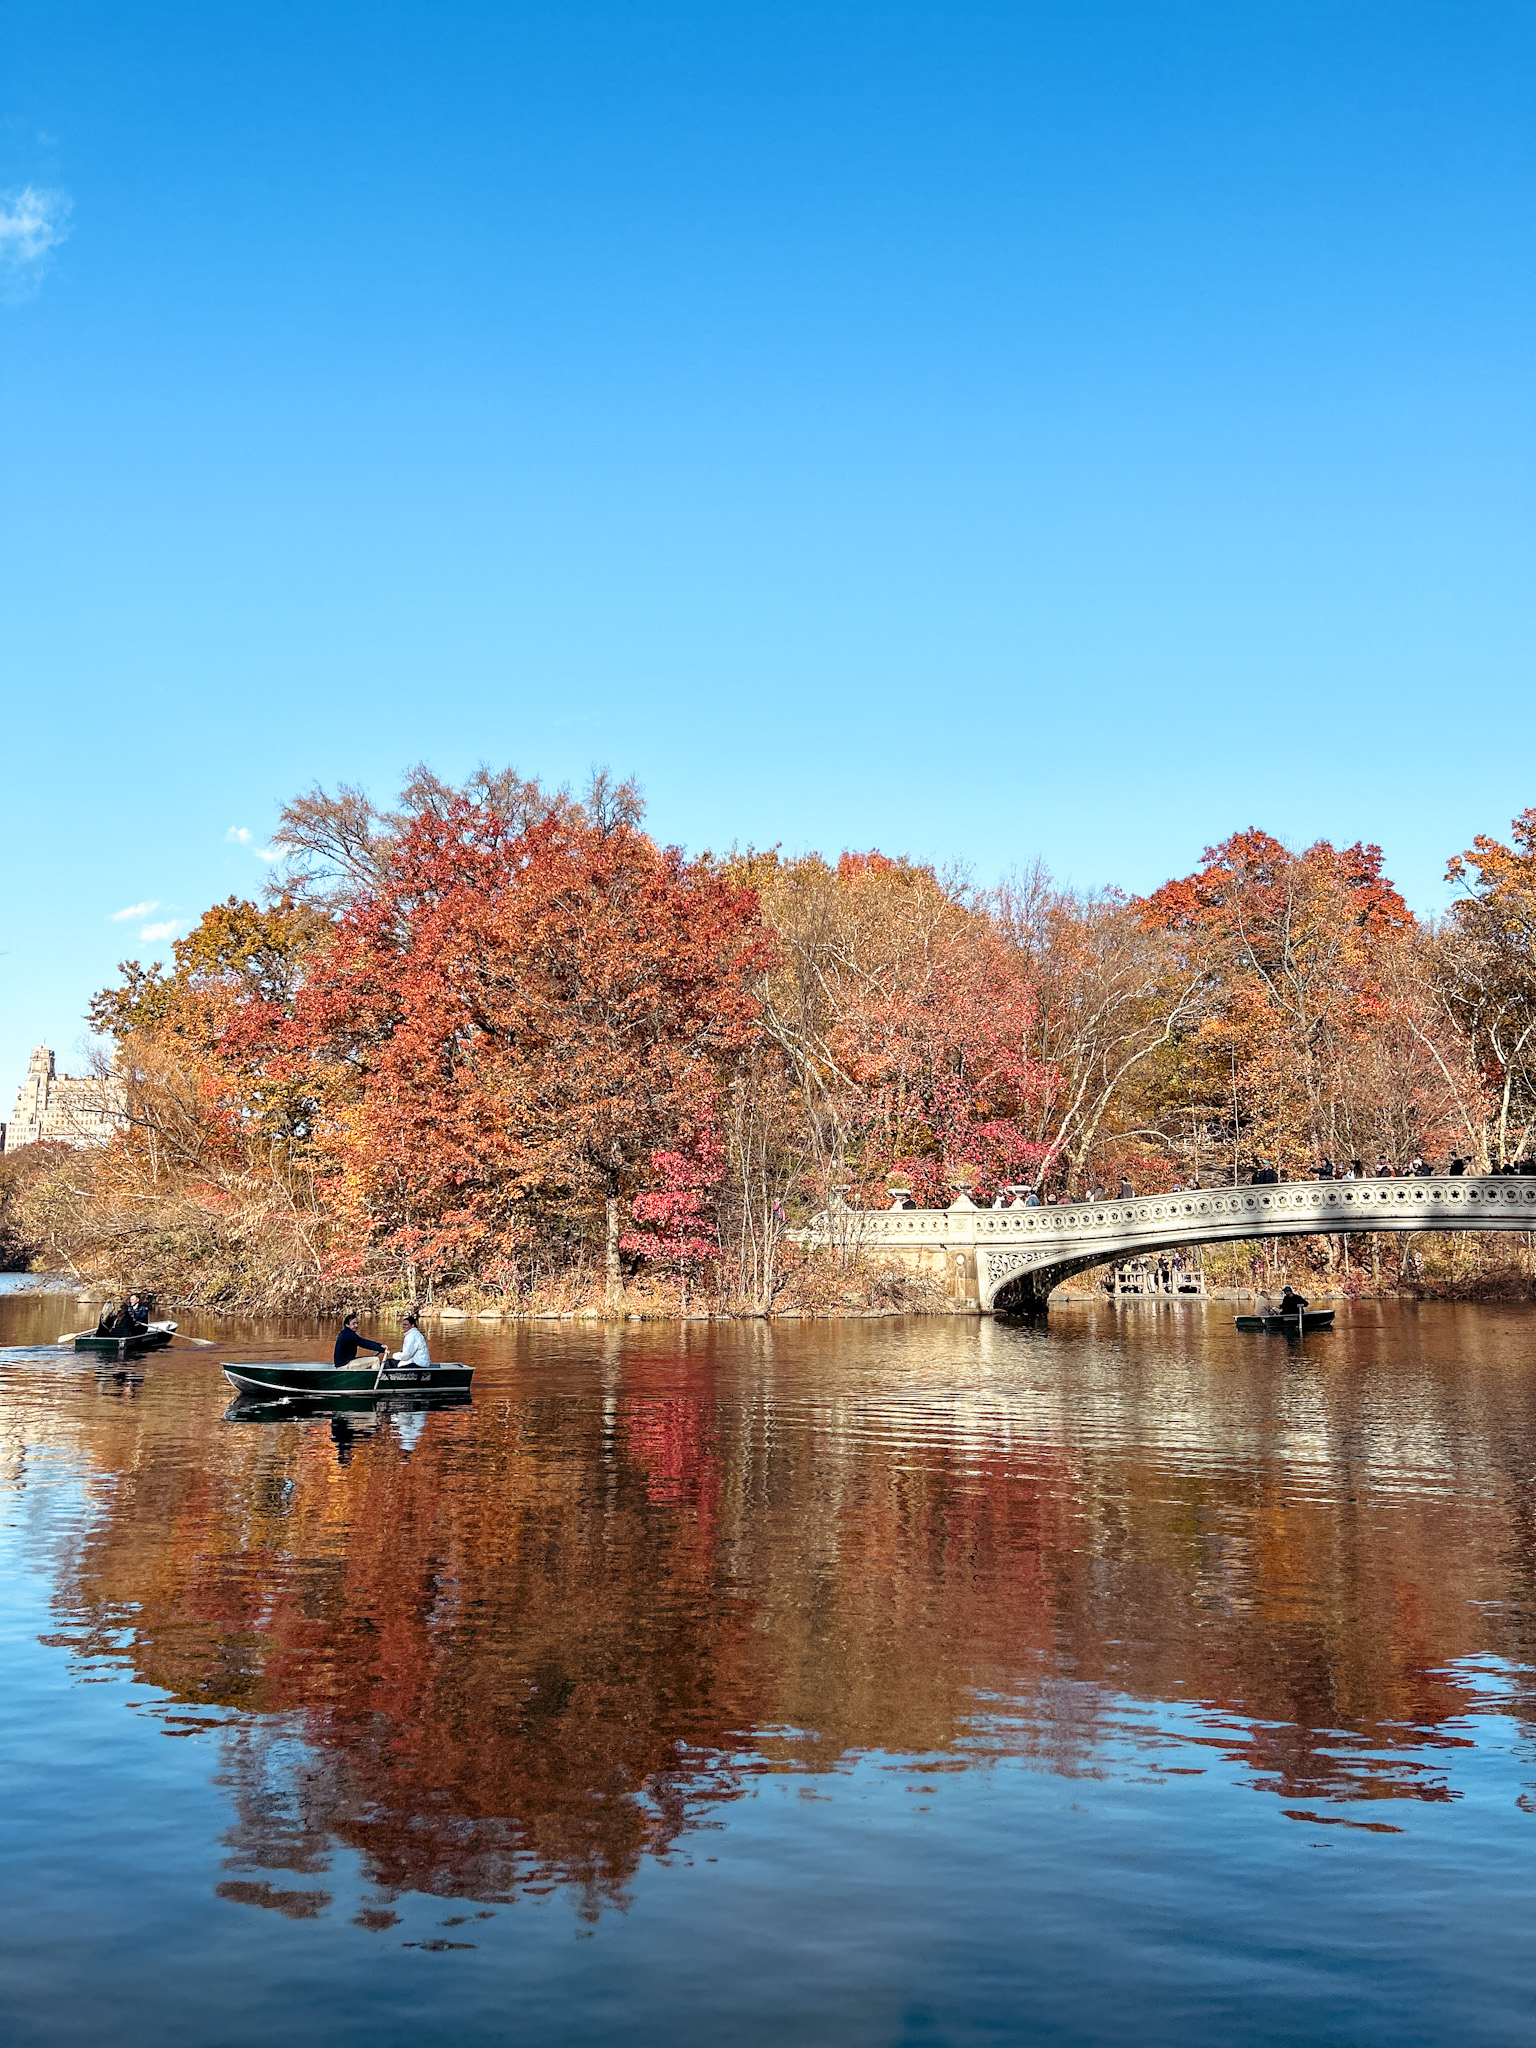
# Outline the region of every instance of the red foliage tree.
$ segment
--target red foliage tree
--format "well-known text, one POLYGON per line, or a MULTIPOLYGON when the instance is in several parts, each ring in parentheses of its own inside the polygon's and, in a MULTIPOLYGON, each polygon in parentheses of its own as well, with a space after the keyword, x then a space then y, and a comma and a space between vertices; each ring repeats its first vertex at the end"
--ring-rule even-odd
POLYGON ((609 829, 581 815, 554 813, 517 832, 497 810, 459 798, 409 824, 376 887, 347 906, 296 1007, 293 1052, 323 1072, 333 1199, 353 1220, 351 1236, 428 1275, 504 1275, 520 1249, 550 1239, 591 1241, 602 1218, 610 1293, 617 1290, 621 1203, 647 1182, 653 1153, 679 1147, 710 1124, 721 1066, 750 1035, 756 1011, 749 983, 772 956, 752 892, 727 884, 710 863, 659 847, 627 822, 609 829))
POLYGON ((656 1150, 650 1161, 658 1185, 634 1198, 630 1209, 635 1221, 650 1228, 626 1233, 621 1241, 624 1249, 670 1265, 682 1282, 685 1305, 689 1268, 697 1264, 715 1262, 720 1256, 719 1228, 710 1211, 711 1196, 724 1173, 724 1146, 712 1122, 701 1129, 687 1150, 656 1150))

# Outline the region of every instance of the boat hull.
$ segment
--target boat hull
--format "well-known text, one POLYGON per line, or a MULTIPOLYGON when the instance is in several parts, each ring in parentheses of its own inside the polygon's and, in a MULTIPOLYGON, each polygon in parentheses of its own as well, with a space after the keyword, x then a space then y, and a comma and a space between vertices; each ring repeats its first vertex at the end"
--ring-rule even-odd
POLYGON ((167 1346, 175 1332, 176 1323, 156 1323, 138 1335, 119 1337, 90 1334, 74 1338, 74 1348, 77 1353, 92 1354, 108 1358, 135 1356, 167 1346))
POLYGON ((322 1363, 224 1362, 221 1370, 238 1394, 266 1399, 330 1399, 344 1395, 371 1395, 410 1392, 468 1391, 474 1368, 457 1362, 414 1368, 393 1366, 337 1367, 322 1363))
POLYGON ((1299 1330, 1310 1331, 1330 1328, 1334 1322, 1335 1310, 1305 1312, 1299 1323, 1295 1315, 1285 1316, 1277 1315, 1238 1316, 1234 1326, 1240 1331, 1296 1334, 1299 1330))

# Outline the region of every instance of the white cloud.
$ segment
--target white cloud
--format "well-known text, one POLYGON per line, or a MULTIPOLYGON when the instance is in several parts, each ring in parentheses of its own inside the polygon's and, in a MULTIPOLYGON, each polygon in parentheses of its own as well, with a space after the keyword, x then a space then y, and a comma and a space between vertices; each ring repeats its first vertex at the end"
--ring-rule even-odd
POLYGON ((39 284, 50 254, 67 238, 72 201, 63 191, 29 185, 0 194, 0 289, 10 300, 28 296, 39 284))
POLYGON ((160 907, 158 900, 150 900, 132 905, 109 914, 111 922, 126 922, 146 917, 151 912, 160 907))
POLYGON ((283 857, 283 849, 270 845, 262 847, 254 844, 254 836, 248 828, 231 826, 225 836, 227 842, 245 847, 261 860, 270 863, 276 862, 283 857))
POLYGON ((182 928, 183 920, 173 920, 145 925, 139 934, 142 943, 154 943, 174 938, 182 928))

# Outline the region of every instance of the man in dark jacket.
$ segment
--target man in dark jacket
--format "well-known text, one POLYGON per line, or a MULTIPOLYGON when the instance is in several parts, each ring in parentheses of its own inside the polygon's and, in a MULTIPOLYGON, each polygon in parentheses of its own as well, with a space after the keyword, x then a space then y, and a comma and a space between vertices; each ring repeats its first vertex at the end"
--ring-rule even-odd
POLYGON ((147 1316, 141 1304, 139 1296, 135 1293, 125 1299, 107 1334, 121 1338, 141 1335, 147 1330, 148 1324, 147 1316))
POLYGON ((383 1356, 386 1348, 383 1344, 361 1337, 356 1330, 357 1316, 353 1313, 346 1316, 336 1339, 333 1355, 333 1365, 338 1368, 350 1367, 361 1350, 383 1356))

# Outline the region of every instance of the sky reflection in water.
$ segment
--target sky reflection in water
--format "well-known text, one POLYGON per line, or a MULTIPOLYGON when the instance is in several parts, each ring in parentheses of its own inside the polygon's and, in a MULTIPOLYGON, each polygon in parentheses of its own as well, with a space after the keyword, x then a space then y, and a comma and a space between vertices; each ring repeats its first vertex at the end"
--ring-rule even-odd
MULTIPOLYGON (((4 1820, 7 1974, 20 2042, 473 2039, 839 2041, 1525 2039, 1532 1991, 1536 1402, 1527 1311, 1363 1308, 1305 1349, 1235 1335, 1220 1305, 1062 1311, 1048 1333, 936 1321, 766 1328, 458 1329, 447 1348, 478 1365, 472 1405, 347 1420, 240 1421, 210 1351, 162 1354, 125 1383, 47 1345, 74 1313, 67 1297, 0 1301, 8 1778, 24 1790, 4 1820)), ((225 1355, 319 1355, 313 1331, 278 1326, 221 1337, 225 1355)))

